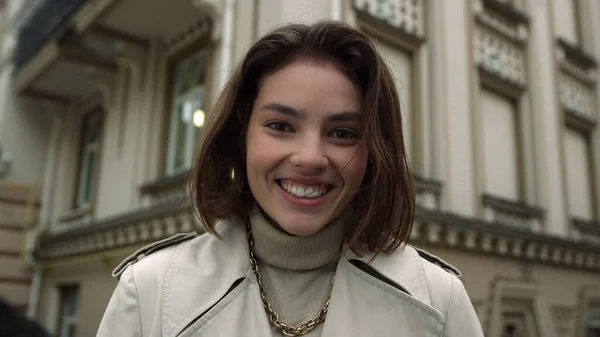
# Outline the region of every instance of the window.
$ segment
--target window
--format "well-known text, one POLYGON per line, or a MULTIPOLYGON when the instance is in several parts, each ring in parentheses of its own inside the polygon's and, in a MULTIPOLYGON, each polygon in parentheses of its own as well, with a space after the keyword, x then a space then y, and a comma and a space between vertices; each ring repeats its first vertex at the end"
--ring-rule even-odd
POLYGON ((497 283, 493 292, 491 307, 490 335, 502 337, 537 337, 546 336, 548 330, 546 326, 540 323, 540 313, 537 308, 541 308, 539 300, 540 292, 539 285, 516 281, 500 279, 497 283))
POLYGON ((59 289, 60 293, 59 321, 57 337, 75 337, 76 333, 79 307, 79 286, 64 286, 59 289))
POLYGON ((80 159, 80 168, 76 202, 76 208, 82 208, 88 205, 93 197, 95 185, 95 180, 98 168, 102 125, 103 115, 101 111, 95 111, 85 116, 81 135, 82 141, 82 145, 80 159))
POLYGON ((586 314, 586 332, 585 337, 600 337, 600 301, 598 302, 593 302, 590 304, 588 312, 586 314))
POLYGON ((575 45, 580 45, 580 35, 579 26, 580 20, 578 10, 578 0, 554 0, 553 3, 555 26, 557 36, 562 38, 575 45))
POLYGON ((402 116, 404 140, 407 153, 409 160, 413 160, 412 153, 413 146, 411 132, 412 115, 413 111, 412 103, 413 99, 412 94, 412 84, 413 78, 412 61, 412 57, 411 53, 377 39, 373 37, 373 41, 378 51, 385 60, 392 73, 395 78, 396 86, 399 93, 402 116))
POLYGON ((500 337, 538 337, 541 335, 534 315, 533 303, 527 300, 515 298, 503 300, 502 323, 500 337))
POLYGON ((484 135, 483 139, 485 186, 485 191, 491 195, 514 201, 520 200, 519 185, 518 132, 515 107, 511 99, 482 88, 481 97, 481 112, 483 116, 484 135))
POLYGON ((203 50, 175 65, 173 83, 169 138, 166 170, 167 175, 174 175, 188 170, 191 164, 196 141, 201 134, 205 119, 204 105, 205 99, 205 79, 207 56, 207 52, 203 50))
POLYGON ((565 148, 568 196, 568 203, 571 217, 583 220, 593 220, 592 186, 591 185, 591 165, 590 161, 589 140, 587 135, 571 128, 565 129, 565 148))
POLYGON ((525 314, 516 312, 505 312, 503 319, 502 337, 527 337, 525 314))

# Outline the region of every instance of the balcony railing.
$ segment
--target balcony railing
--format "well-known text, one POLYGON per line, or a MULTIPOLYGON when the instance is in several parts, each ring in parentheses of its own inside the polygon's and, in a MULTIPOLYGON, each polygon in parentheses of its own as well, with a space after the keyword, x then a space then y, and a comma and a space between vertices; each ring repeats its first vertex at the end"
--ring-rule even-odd
POLYGON ((187 201, 189 198, 188 186, 187 184, 189 176, 189 170, 176 175, 164 177, 149 183, 142 186, 140 190, 142 197, 142 203, 144 207, 149 207, 167 202, 170 202, 174 200, 180 200, 187 201))
POLYGON ((72 15, 85 3, 91 0, 46 0, 36 8, 26 23, 21 28, 17 34, 17 43, 14 61, 17 70, 24 66, 35 54, 39 52, 46 43, 52 38, 60 34, 61 30, 65 28, 65 24, 72 15))
POLYGON ((532 206, 523 202, 519 202, 484 194, 482 200, 485 213, 485 218, 489 223, 493 223, 519 230, 537 232, 541 231, 543 226, 542 224, 545 211, 541 208, 532 206))

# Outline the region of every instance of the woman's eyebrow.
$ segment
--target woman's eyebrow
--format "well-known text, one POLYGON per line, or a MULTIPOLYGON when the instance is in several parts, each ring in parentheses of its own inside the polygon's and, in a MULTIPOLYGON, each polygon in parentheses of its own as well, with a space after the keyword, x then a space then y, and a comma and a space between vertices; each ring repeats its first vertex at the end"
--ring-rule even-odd
MULTIPOLYGON (((301 120, 305 120, 307 116, 306 112, 295 109, 295 108, 278 103, 270 103, 262 106, 261 110, 269 110, 284 114, 290 117, 301 120)), ((360 112, 356 111, 343 111, 334 113, 328 115, 326 119, 329 121, 355 121, 360 119, 360 112)))
POLYGON ((360 120, 360 113, 357 111, 341 111, 343 112, 334 113, 328 116, 326 120, 339 122, 342 121, 355 121, 360 120))
POLYGON ((305 112, 297 110, 295 108, 278 103, 268 103, 270 104, 263 105, 261 109, 259 110, 269 110, 284 114, 290 117, 297 119, 303 120, 307 118, 307 116, 305 112))

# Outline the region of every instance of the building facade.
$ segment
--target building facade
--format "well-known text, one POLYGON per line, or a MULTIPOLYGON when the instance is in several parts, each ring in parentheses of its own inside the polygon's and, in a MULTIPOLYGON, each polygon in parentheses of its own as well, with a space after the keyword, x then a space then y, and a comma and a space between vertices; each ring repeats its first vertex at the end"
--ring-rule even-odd
POLYGON ((202 135, 204 120, 235 63, 261 34, 282 23, 336 18, 352 24, 370 36, 395 73, 401 99, 407 145, 417 187, 418 212, 410 242, 437 254, 459 268, 487 336, 600 337, 600 133, 597 126, 600 89, 597 60, 600 56, 600 2, 593 0, 222 0, 120 0, 8 1, 8 21, 1 81, 4 98, 0 122, 0 142, 12 156, 12 171, 5 180, 40 186, 40 209, 35 226, 27 230, 24 257, 32 273, 28 311, 57 336, 93 336, 116 283, 109 274, 120 260, 143 245, 175 234, 200 229, 186 201, 186 183, 196 140, 202 135))
POLYGON ((2 105, 0 109, 0 296, 23 313, 27 312, 31 286, 34 281, 33 264, 25 259, 24 250, 28 236, 27 232, 37 224, 39 213, 41 196, 40 192, 45 164, 47 133, 41 127, 46 117, 42 114, 31 111, 21 111, 21 105, 27 104, 26 100, 13 94, 10 82, 13 67, 9 52, 12 48, 11 33, 18 24, 15 20, 23 8, 19 8, 16 2, 0 1, 0 101, 2 105), (12 109, 20 113, 11 113, 12 109))

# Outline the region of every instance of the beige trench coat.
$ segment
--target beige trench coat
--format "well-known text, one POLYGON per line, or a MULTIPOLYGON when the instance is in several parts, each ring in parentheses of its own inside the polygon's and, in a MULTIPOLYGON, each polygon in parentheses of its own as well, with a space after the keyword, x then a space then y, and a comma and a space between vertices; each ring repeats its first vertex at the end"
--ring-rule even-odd
MULTIPOLYGON (((224 240, 220 240, 211 235, 179 235, 144 248, 124 261, 114 272, 119 281, 102 320, 97 337, 175 337, 226 336, 263 337, 271 335, 271 326, 262 305, 256 280, 249 263, 249 251, 244 223, 221 223, 218 228, 224 240)), ((434 337, 483 337, 482 329, 462 282, 454 273, 459 273, 451 265, 408 245, 404 250, 394 255, 380 255, 370 262, 370 257, 358 257, 346 248, 338 264, 327 318, 324 324, 322 336, 331 337, 373 336, 434 337)))

